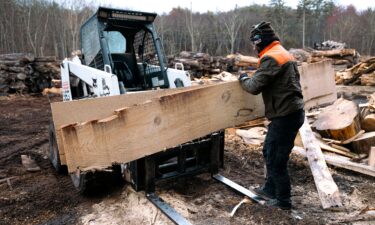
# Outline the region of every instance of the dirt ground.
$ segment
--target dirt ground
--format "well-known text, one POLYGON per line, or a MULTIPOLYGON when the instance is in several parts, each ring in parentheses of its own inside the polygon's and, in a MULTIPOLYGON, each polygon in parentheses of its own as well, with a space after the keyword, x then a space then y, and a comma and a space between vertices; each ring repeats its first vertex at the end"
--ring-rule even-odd
MULTIPOLYGON (((57 174, 53 169, 48 158, 48 126, 50 118, 49 98, 39 96, 12 96, 8 97, 0 97, 0 180, 4 178, 11 178, 9 186, 7 182, 0 182, 0 224, 173 224, 146 199, 143 192, 135 192, 129 185, 124 185, 89 196, 82 196, 75 191, 69 176, 57 174), (32 173, 25 170, 21 163, 20 154, 26 154, 32 156, 40 167, 42 171, 32 173)), ((343 200, 344 208, 333 211, 324 211, 321 207, 313 179, 306 160, 299 155, 292 154, 289 168, 293 186, 292 199, 295 207, 290 211, 283 211, 252 203, 242 205, 232 218, 230 213, 235 205, 241 201, 244 197, 212 179, 207 173, 195 177, 177 180, 173 182, 158 184, 157 192, 164 200, 168 202, 179 212, 194 224, 349 224, 375 224, 375 215, 364 209, 375 207, 375 179, 370 177, 344 170, 332 168, 330 170, 339 188, 343 200)), ((220 173, 246 187, 257 187, 263 183, 263 161, 260 148, 247 146, 239 137, 227 133, 225 149, 225 167, 220 173)))

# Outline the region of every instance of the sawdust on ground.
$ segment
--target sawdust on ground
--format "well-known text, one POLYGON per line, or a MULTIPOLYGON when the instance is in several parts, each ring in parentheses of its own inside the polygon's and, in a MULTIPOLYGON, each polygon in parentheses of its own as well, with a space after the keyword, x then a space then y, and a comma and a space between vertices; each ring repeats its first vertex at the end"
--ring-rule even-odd
MULTIPOLYGON (((0 98, 0 179, 11 177, 11 188, 6 182, 0 184, 0 224, 173 224, 155 206, 146 199, 144 192, 134 192, 130 186, 126 185, 99 192, 91 196, 83 196, 76 193, 69 176, 57 174, 53 169, 47 158, 48 154, 48 125, 50 118, 50 106, 47 98, 38 96, 14 96, 0 98), (33 157, 42 170, 34 173, 27 172, 22 166, 20 158, 22 153, 33 157)), ((375 224, 375 216, 366 209, 375 207, 375 199, 374 195, 375 185, 374 178, 341 169, 330 168, 333 177, 339 188, 343 200, 344 208, 336 211, 326 211, 322 209, 312 176, 307 161, 300 156, 292 154, 289 168, 293 188, 292 195, 294 206, 293 211, 283 211, 252 203, 242 205, 233 217, 229 215, 234 206, 244 197, 212 179, 208 173, 167 183, 159 183, 157 187, 157 193, 167 202, 194 224, 330 224, 375 224)), ((260 147, 250 146, 244 143, 240 137, 227 133, 225 148, 225 164, 223 169, 220 173, 246 187, 255 187, 260 185, 264 182, 263 160, 260 147)))

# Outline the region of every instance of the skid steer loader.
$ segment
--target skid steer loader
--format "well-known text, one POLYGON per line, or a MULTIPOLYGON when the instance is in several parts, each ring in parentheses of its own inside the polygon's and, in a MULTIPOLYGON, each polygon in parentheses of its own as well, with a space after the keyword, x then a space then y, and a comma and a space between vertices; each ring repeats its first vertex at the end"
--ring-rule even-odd
MULTIPOLYGON (((84 99, 125 94, 138 91, 149 91, 162 88, 177 88, 191 86, 190 74, 183 70, 183 65, 176 65, 182 69, 168 68, 161 41, 158 37, 153 22, 157 15, 153 13, 138 12, 100 7, 96 13, 83 24, 80 30, 81 57, 63 61, 61 65, 61 75, 63 94, 63 101, 70 101, 75 100, 84 101, 84 99)), ((158 153, 124 164, 116 165, 106 170, 94 172, 79 172, 71 174, 72 182, 79 192, 85 192, 99 185, 108 183, 108 179, 112 181, 124 178, 138 191, 145 190, 148 198, 177 224, 190 224, 155 194, 155 185, 158 181, 194 175, 206 172, 211 173, 214 178, 237 189, 241 187, 234 183, 218 174, 219 168, 223 166, 224 142, 224 131, 218 131, 209 135, 158 153)), ((58 172, 66 171, 66 165, 62 164, 56 137, 56 130, 52 121, 49 129, 50 143, 50 160, 58 172)))
MULTIPOLYGON (((80 60, 76 57, 70 60, 65 59, 61 65, 61 75, 63 94, 63 101, 81 100, 85 99, 123 94, 129 94, 136 91, 150 91, 161 88, 175 88, 191 86, 190 76, 188 72, 183 70, 183 65, 178 66, 182 69, 168 68, 160 38, 157 36, 153 22, 157 14, 99 7, 97 12, 82 25, 80 32, 81 50, 82 54, 80 60)), ((154 183, 159 180, 199 173, 209 170, 213 164, 222 166, 223 146, 223 133, 219 132, 157 154, 140 159, 125 165, 119 166, 111 171, 120 171, 125 174, 127 178, 136 190, 142 190, 153 191, 154 183), (212 144, 212 135, 220 136, 215 151, 219 156, 214 163, 210 156, 210 151, 206 151, 212 144)), ((91 186, 99 182, 93 182, 102 175, 81 173, 71 175, 75 187, 81 192, 89 190, 91 186)), ((51 122, 50 131, 50 155, 51 161, 56 170, 60 171, 64 170, 65 165, 61 165, 55 131, 51 122)))

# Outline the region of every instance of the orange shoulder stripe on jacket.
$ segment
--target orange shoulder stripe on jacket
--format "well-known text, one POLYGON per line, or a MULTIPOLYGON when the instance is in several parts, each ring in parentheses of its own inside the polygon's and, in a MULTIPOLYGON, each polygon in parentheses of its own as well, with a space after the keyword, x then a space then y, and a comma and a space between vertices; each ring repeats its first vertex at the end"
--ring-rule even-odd
POLYGON ((295 60, 293 56, 286 50, 281 45, 279 41, 275 41, 273 42, 260 52, 259 56, 258 67, 260 64, 260 62, 263 57, 267 56, 271 57, 276 60, 279 66, 281 66, 288 62, 288 61, 292 61, 295 60))

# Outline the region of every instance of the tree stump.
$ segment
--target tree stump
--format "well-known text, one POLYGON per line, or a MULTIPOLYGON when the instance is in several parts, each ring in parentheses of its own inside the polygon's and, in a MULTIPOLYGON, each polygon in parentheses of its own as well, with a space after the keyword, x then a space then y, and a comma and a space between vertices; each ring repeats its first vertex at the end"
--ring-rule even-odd
POLYGON ((356 135, 361 130, 360 123, 359 108, 354 102, 346 100, 342 98, 336 101, 333 105, 327 107, 317 116, 317 120, 311 125, 324 137, 342 141, 346 140, 356 135))

